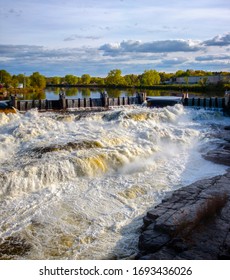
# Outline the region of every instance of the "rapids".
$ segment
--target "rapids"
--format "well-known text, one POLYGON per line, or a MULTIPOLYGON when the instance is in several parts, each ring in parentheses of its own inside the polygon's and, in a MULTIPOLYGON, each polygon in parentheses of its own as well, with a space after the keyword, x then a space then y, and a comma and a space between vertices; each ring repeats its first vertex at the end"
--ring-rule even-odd
POLYGON ((0 114, 0 251, 3 246, 1 259, 117 259, 124 258, 136 252, 140 226, 143 215, 169 191, 191 183, 199 179, 225 173, 226 167, 214 164, 203 159, 201 155, 216 146, 218 142, 214 135, 222 125, 226 124, 226 120, 220 112, 186 109, 180 105, 158 109, 151 109, 143 107, 121 108, 105 112, 78 115, 73 112, 63 114, 47 112, 42 114, 34 109, 24 114, 0 114), (9 250, 6 246, 17 246, 18 250, 9 250))

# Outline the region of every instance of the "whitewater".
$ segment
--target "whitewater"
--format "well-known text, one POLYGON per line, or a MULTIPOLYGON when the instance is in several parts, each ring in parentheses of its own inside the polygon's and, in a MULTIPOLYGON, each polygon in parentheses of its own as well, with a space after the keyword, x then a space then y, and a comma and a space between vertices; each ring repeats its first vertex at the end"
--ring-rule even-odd
POLYGON ((0 259, 122 259, 136 253, 142 219, 146 212, 162 199, 166 193, 201 179, 225 173, 227 167, 209 162, 201 156, 216 147, 219 141, 215 136, 219 129, 228 122, 221 112, 189 109, 179 105, 172 107, 150 109, 145 107, 116 108, 103 112, 74 113, 40 112, 33 110, 23 114, 0 114, 0 247, 6 241, 13 246, 16 240, 27 248, 23 253, 3 253, 0 259))

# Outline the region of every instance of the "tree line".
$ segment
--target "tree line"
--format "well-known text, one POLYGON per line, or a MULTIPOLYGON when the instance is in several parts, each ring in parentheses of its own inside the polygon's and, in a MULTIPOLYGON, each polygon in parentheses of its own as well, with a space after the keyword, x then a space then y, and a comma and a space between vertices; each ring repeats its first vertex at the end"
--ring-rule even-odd
POLYGON ((96 85, 101 86, 124 87, 146 87, 153 86, 166 83, 170 80, 173 82, 177 77, 183 77, 185 78, 191 76, 197 76, 224 75, 230 75, 230 72, 209 72, 201 70, 193 70, 189 69, 185 71, 179 70, 174 73, 158 72, 155 70, 145 70, 142 74, 138 75, 133 74, 123 75, 121 69, 114 69, 109 72, 105 78, 99 77, 92 77, 88 74, 84 74, 80 77, 70 74, 68 74, 63 77, 56 76, 52 77, 46 77, 38 72, 34 72, 31 76, 27 76, 24 74, 12 75, 5 70, 0 70, 0 83, 1 87, 10 88, 8 87, 18 88, 18 87, 43 89, 47 86, 52 86, 69 85, 73 86, 82 85, 96 85))

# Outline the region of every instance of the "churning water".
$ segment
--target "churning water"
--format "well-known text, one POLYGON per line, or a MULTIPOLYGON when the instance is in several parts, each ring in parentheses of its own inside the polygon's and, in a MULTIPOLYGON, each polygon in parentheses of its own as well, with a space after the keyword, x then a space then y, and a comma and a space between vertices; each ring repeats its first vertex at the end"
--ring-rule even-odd
POLYGON ((217 141, 212 133, 227 121, 219 112, 196 111, 185 109, 180 105, 175 106, 160 109, 136 108, 122 108, 100 113, 78 114, 39 113, 35 110, 24 114, 0 115, 0 246, 3 248, 1 258, 22 259, 110 259, 123 258, 136 252, 139 233, 138 229, 142 224, 142 218, 146 211, 161 199, 166 192, 193 182, 201 178, 214 176, 225 172, 226 167, 214 164, 203 159, 201 155, 215 146, 217 141))

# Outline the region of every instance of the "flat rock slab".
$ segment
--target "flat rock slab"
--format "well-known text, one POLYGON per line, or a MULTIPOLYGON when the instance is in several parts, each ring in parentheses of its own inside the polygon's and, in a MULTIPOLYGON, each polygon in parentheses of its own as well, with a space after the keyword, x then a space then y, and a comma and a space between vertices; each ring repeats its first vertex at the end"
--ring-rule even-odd
MULTIPOLYGON (((139 253, 136 258, 145 260, 160 259, 184 259, 205 260, 230 259, 230 168, 225 174, 208 179, 201 180, 173 192, 170 197, 166 198, 158 205, 153 209, 147 213, 143 220, 142 232, 139 239, 139 253)), ((214 151, 208 153, 205 157, 206 158, 217 163, 224 164, 230 166, 230 131, 228 126, 220 135, 220 138, 227 141, 214 151)))
POLYGON ((230 170, 224 175, 215 177, 211 180, 202 180, 173 192, 172 196, 165 200, 148 213, 144 219, 144 224, 142 233, 139 239, 139 248, 140 252, 137 258, 142 259, 230 259, 230 174, 230 170), (193 199, 193 203, 191 203, 190 196, 191 191, 197 194, 193 199), (188 200, 184 197, 186 192, 188 200), (202 189, 198 186, 202 185, 202 189))

